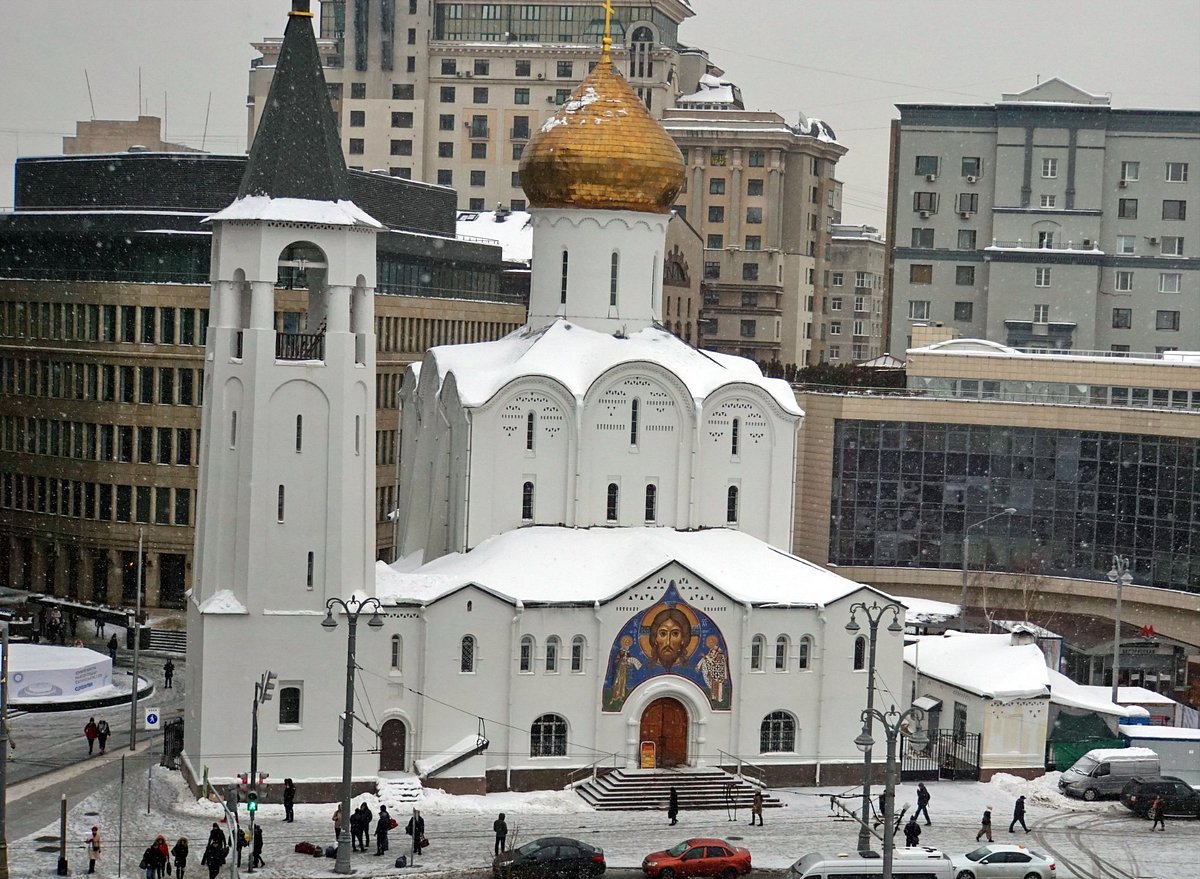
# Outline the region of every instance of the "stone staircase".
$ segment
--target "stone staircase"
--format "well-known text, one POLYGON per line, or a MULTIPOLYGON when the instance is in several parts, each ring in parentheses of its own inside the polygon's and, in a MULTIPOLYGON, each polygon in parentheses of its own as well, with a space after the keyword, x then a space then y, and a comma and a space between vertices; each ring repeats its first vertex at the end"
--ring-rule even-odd
POLYGON ((784 805, 754 780, 718 769, 689 769, 617 770, 576 785, 576 792, 596 810, 665 810, 672 786, 677 790, 680 811, 727 809, 731 804, 748 813, 755 791, 762 791, 765 808, 778 808, 784 805))

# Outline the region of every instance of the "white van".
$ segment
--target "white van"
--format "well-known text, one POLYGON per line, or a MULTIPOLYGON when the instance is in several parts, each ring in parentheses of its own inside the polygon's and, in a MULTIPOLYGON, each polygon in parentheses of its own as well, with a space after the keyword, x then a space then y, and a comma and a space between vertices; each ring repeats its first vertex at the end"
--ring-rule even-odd
MULTIPOLYGON (((844 879, 872 879, 883 876, 883 860, 877 853, 871 852, 869 857, 863 857, 861 853, 830 855, 814 852, 804 856, 790 867, 788 879, 833 879, 838 876, 844 879)), ((953 866, 948 856, 936 849, 928 847, 894 848, 893 855, 892 876, 908 879, 954 879, 953 866)))
POLYGON ((1150 748, 1126 748, 1122 749, 1096 749, 1088 752, 1062 774, 1059 780, 1060 792, 1090 801, 1105 797, 1119 797, 1126 783, 1136 776, 1156 776, 1160 774, 1160 763, 1158 755, 1150 748))

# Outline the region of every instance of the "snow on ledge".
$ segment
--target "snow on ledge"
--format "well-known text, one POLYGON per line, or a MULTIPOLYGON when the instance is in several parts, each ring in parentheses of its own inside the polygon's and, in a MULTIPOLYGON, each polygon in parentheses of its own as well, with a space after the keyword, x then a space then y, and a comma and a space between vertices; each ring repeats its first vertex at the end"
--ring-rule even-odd
POLYGON ((322 225, 343 226, 363 226, 380 229, 385 226, 347 199, 334 202, 292 198, 272 198, 268 196, 247 196, 238 199, 222 210, 205 218, 204 222, 223 221, 258 221, 303 222, 322 225))
POLYGON ((199 605, 199 612, 203 614, 247 614, 248 610, 236 597, 231 590, 219 590, 211 597, 199 605))
POLYGON ((465 737, 444 751, 429 758, 415 761, 414 765, 420 775, 426 776, 451 763, 455 760, 489 744, 486 738, 477 734, 473 734, 465 737))

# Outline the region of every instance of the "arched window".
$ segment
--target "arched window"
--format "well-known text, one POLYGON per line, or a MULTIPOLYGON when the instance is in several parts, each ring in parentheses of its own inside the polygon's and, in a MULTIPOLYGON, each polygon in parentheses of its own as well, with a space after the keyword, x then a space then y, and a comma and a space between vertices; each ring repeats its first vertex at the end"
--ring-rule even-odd
POLYGON ((653 484, 647 484, 645 492, 645 522, 652 523, 656 521, 657 487, 653 484))
POLYGON ((586 641, 583 635, 576 635, 572 640, 571 648, 570 669, 572 673, 582 673, 584 669, 584 659, 586 648, 586 641))
POLYGON ((619 257, 618 253, 614 251, 611 255, 610 268, 610 307, 615 307, 618 303, 618 287, 619 257))
POLYGON ((534 441, 536 418, 535 413, 531 411, 527 414, 526 425, 526 450, 533 450, 534 446, 534 441))
POLYGON ((533 636, 526 635, 521 638, 519 648, 519 673, 532 673, 533 660, 535 648, 535 642, 533 636))
POLYGON ((295 450, 298 453, 302 451, 303 431, 303 426, 302 415, 298 414, 296 417, 296 427, 295 450))
POLYGON ((522 493, 521 518, 525 521, 532 521, 534 514, 534 485, 532 481, 528 481, 523 484, 522 493))
POLYGON ((607 488, 606 520, 610 522, 616 522, 618 519, 619 489, 617 483, 610 483, 607 488))
POLYGON ((798 643, 798 668, 805 671, 811 667, 812 637, 805 634, 798 643))
POLYGON ((860 636, 855 639, 854 645, 853 666, 854 670, 864 670, 866 666, 866 651, 867 643, 865 637, 860 636))
POLYGON ((640 401, 635 397, 631 402, 630 425, 630 445, 637 445, 638 439, 639 413, 640 401))
POLYGON ((639 26, 633 30, 630 36, 629 55, 629 78, 642 78, 653 77, 653 59, 654 37, 652 30, 645 26, 639 26))
POLYGON ((774 666, 776 671, 785 671, 787 666, 787 661, 789 644, 788 639, 785 635, 780 635, 777 639, 775 646, 775 655, 774 666))
POLYGON ((279 688, 279 726, 289 725, 294 726, 301 724, 301 688, 297 685, 289 685, 279 688))
POLYGON ((739 443, 740 421, 739 417, 732 420, 731 439, 731 455, 736 456, 739 454, 739 443))
POLYGON ((739 492, 737 486, 729 486, 727 493, 727 523, 732 523, 736 524, 738 521, 738 496, 739 492))
POLYGON ((402 671, 402 640, 400 634, 393 634, 390 640, 390 668, 397 672, 402 671))
POLYGON ((473 635, 466 635, 461 639, 460 648, 460 673, 474 673, 477 655, 476 640, 473 635))
POLYGON ((545 648, 545 671, 548 673, 557 673, 558 669, 559 655, 561 643, 557 636, 551 636, 547 638, 545 648))
POLYGON ((762 671, 766 644, 766 640, 764 636, 760 635, 755 635, 752 640, 751 644, 750 667, 752 671, 762 671))
POLYGON ((569 254, 565 249, 562 253, 561 279, 560 290, 560 304, 566 304, 567 300, 568 271, 569 263, 569 254))
POLYGON ((787 711, 775 711, 765 716, 760 727, 760 753, 795 752, 796 724, 794 716, 787 711))
POLYGON ((550 713, 542 715, 535 719, 530 730, 530 757, 550 757, 566 755, 567 733, 567 724, 564 718, 555 714, 550 713))

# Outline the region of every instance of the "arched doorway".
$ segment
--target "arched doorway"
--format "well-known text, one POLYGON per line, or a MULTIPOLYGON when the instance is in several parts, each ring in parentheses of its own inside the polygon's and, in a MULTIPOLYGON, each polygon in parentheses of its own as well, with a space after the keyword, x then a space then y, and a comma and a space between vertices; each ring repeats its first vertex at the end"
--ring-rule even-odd
POLYGON ((382 726, 380 736, 380 771, 405 771, 406 743, 406 728, 404 722, 398 719, 389 719, 382 726))
POLYGON ((687 764, 687 756, 689 721, 687 710, 679 700, 671 697, 662 697, 651 702, 642 713, 640 727, 640 742, 654 742, 656 747, 656 768, 670 768, 687 764))

